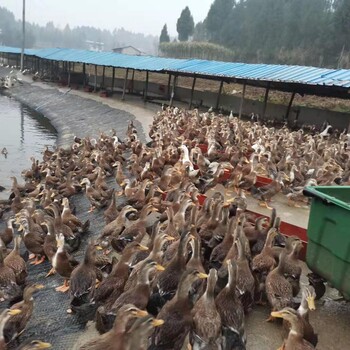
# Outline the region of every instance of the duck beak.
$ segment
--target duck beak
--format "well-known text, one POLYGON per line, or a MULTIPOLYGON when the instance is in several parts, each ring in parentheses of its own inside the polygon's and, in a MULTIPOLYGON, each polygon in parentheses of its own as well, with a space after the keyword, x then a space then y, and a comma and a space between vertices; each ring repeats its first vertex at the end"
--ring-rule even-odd
POLYGON ((312 311, 316 310, 315 302, 314 297, 311 297, 311 296, 307 298, 308 308, 312 311))
POLYGON ((40 284, 38 284, 34 287, 37 289, 43 289, 44 287, 44 285, 40 284))
POLYGON ((158 187, 157 187, 156 191, 161 193, 162 194, 166 193, 158 187))
POLYGON ((103 250, 103 248, 102 247, 98 245, 97 247, 96 245, 96 250, 101 251, 99 250, 103 250))
POLYGON ((165 237, 167 241, 173 241, 176 239, 174 237, 167 235, 165 236, 167 237, 165 237))
POLYGON ((152 322, 152 326, 154 327, 158 327, 164 324, 165 321, 161 319, 154 319, 152 322))
POLYGON ((139 246, 139 250, 142 251, 148 251, 149 249, 149 248, 145 246, 140 244, 139 246))
POLYGON ((155 265, 156 270, 159 271, 163 271, 166 269, 164 267, 159 264, 155 265))
POLYGON ((139 318, 144 317, 148 315, 148 312, 143 310, 139 310, 137 311, 133 311, 132 314, 137 317, 139 318))
POLYGON ((197 274, 197 277, 201 279, 207 279, 208 277, 208 275, 204 273, 201 273, 201 272, 197 274))
POLYGON ((38 341, 37 343, 39 347, 39 349, 47 349, 52 347, 53 346, 49 343, 38 341))
POLYGON ((22 310, 18 309, 10 309, 8 312, 9 315, 14 316, 19 314, 22 313, 22 310))
POLYGON ((271 316, 277 318, 283 318, 283 316, 282 312, 278 311, 273 311, 275 312, 271 312, 271 316))

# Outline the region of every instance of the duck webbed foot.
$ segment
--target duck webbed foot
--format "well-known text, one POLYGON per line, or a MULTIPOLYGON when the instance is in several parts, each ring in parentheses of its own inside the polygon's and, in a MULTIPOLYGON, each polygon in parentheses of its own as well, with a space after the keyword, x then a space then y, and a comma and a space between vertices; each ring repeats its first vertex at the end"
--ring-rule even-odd
POLYGON ((63 285, 56 288, 54 289, 59 292, 66 293, 69 289, 68 281, 66 280, 65 280, 63 285))
POLYGON ((269 206, 267 202, 265 201, 261 201, 263 202, 259 202, 259 206, 264 207, 270 210, 274 209, 273 208, 269 206))
POLYGON ((89 210, 88 209, 88 213, 90 213, 94 211, 95 210, 95 206, 91 206, 89 210))
POLYGON ((37 255, 36 257, 35 255, 35 261, 29 263, 32 265, 38 265, 44 262, 45 260, 45 256, 41 256, 40 260, 37 255))
POLYGON ((47 278, 48 277, 55 274, 56 272, 54 268, 51 268, 50 270, 45 277, 47 278))

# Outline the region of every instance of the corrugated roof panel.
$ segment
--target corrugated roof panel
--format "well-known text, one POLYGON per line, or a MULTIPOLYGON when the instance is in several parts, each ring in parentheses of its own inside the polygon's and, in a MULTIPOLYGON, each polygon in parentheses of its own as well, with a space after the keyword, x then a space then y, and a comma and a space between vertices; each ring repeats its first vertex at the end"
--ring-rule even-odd
MULTIPOLYGON (((49 60, 83 63, 104 66, 109 66, 117 68, 125 68, 149 71, 178 74, 185 73, 204 76, 211 76, 233 78, 251 80, 260 80, 274 82, 295 83, 324 86, 334 86, 342 88, 350 88, 350 70, 342 69, 329 69, 313 67, 280 65, 256 64, 249 64, 238 62, 230 62, 212 61, 196 59, 178 59, 148 56, 133 56, 109 52, 99 52, 84 50, 53 48, 46 49, 29 49, 25 50, 25 54, 49 60)), ((0 52, 18 54, 22 51, 18 48, 0 46, 0 52)))

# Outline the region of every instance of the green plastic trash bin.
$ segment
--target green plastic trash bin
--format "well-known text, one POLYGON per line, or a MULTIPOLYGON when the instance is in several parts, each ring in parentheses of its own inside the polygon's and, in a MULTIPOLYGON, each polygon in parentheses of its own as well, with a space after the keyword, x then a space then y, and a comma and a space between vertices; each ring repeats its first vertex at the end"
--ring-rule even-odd
POLYGON ((346 299, 350 300, 350 186, 316 186, 314 187, 308 187, 304 190, 304 194, 312 198, 311 208, 307 233, 308 235, 308 241, 306 261, 310 269, 328 281, 332 286, 340 291, 346 299))

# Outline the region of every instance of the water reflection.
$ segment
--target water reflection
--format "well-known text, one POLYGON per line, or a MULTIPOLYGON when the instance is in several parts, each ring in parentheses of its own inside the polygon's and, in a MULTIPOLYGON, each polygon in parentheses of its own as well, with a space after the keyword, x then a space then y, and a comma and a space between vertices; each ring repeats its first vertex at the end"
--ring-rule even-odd
MULTIPOLYGON (((11 184, 10 176, 16 176, 21 181, 20 175, 22 170, 28 168, 31 164, 30 157, 33 156, 37 159, 42 159, 42 152, 46 145, 51 147, 55 145, 57 135, 56 131, 47 118, 43 117, 40 113, 31 110, 17 101, 0 94, 0 149, 1 151, 5 146, 8 152, 7 158, 2 154, 0 154, 0 185, 8 189, 10 188, 11 184)), ((0 195, 1 199, 7 198, 8 193, 3 191, 0 195)))

